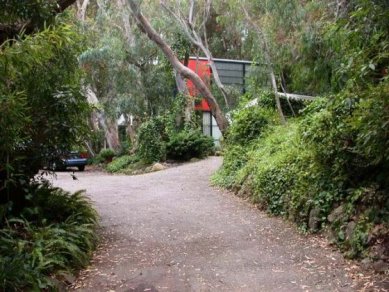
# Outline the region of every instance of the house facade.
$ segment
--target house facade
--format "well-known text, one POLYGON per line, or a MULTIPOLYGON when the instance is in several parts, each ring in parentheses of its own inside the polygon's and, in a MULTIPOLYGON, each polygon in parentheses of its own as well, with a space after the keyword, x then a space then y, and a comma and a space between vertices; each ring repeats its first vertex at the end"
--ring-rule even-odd
MULTIPOLYGON (((253 63, 249 61, 239 60, 219 59, 215 58, 214 61, 221 81, 223 85, 237 87, 243 94, 246 89, 246 80, 250 73, 250 68, 253 63)), ((212 114, 209 106, 206 100, 202 99, 200 102, 195 104, 195 110, 202 111, 202 130, 204 135, 213 137, 216 146, 220 146, 220 140, 222 136, 221 132, 212 114)), ((188 63, 188 68, 197 73, 204 82, 210 86, 211 82, 212 71, 207 59, 200 57, 190 57, 188 63)), ((187 85, 190 96, 200 96, 192 81, 188 80, 187 85)))

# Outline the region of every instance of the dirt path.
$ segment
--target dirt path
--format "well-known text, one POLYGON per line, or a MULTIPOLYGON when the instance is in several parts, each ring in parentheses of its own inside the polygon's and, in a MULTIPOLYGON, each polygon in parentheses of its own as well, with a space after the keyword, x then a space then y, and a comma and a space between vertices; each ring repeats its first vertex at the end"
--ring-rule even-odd
POLYGON ((225 192, 216 190, 209 185, 209 176, 221 165, 221 159, 214 157, 206 160, 177 167, 154 173, 136 176, 114 176, 101 173, 76 173, 78 180, 73 180, 68 172, 59 173, 55 184, 71 191, 85 189, 94 202, 101 217, 104 241, 103 245, 97 252, 90 268, 83 272, 72 287, 86 291, 355 291, 357 283, 348 275, 352 270, 350 264, 345 262, 340 254, 331 250, 318 237, 306 237, 298 233, 295 227, 276 218, 270 218, 247 203, 225 192))

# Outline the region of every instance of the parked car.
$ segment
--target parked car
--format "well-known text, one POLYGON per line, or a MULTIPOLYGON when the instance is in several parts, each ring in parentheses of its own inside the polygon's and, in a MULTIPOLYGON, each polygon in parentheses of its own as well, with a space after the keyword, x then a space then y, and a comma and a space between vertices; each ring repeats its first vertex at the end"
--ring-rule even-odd
POLYGON ((86 155, 81 153, 77 151, 71 151, 65 155, 50 162, 48 168, 52 170, 64 170, 68 167, 77 167, 80 171, 84 171, 87 163, 87 159, 86 155))

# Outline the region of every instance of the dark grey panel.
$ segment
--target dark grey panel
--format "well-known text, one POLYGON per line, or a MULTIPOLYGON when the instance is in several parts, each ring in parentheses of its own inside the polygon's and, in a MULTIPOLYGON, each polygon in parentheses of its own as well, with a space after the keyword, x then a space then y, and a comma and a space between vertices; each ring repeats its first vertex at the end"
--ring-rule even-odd
POLYGON ((219 70, 224 70, 222 69, 231 70, 235 70, 239 71, 243 70, 243 66, 242 64, 228 63, 216 63, 215 61, 216 68, 219 70))
POLYGON ((243 71, 230 71, 222 70, 218 70, 219 76, 227 77, 231 77, 242 78, 243 76, 243 71))
POLYGON ((227 85, 232 84, 243 84, 243 78, 226 77, 220 77, 222 83, 227 85))

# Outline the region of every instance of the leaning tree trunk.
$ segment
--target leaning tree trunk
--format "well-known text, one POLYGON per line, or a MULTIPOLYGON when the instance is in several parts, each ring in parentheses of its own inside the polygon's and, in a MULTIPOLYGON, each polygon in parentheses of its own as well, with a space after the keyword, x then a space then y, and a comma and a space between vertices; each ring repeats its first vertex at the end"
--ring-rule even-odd
POLYGON ((215 98, 207 86, 199 76, 181 63, 173 51, 169 46, 160 36, 153 28, 147 19, 143 15, 140 11, 139 6, 132 0, 128 0, 132 13, 136 20, 139 27, 153 42, 157 44, 178 74, 180 74, 183 78, 187 78, 191 80, 197 89, 201 94, 207 101, 219 127, 222 133, 225 133, 229 123, 225 116, 223 114, 215 98))
POLYGON ((203 27, 203 33, 204 31, 203 40, 197 32, 195 28, 194 20, 196 12, 195 11, 195 0, 190 1, 189 15, 187 19, 182 18, 181 15, 176 13, 171 9, 162 1, 161 2, 162 7, 169 13, 172 17, 177 19, 179 24, 183 30, 190 42, 194 45, 204 53, 210 66, 212 70, 212 75, 214 79, 216 85, 223 96, 227 109, 229 109, 228 95, 222 83, 215 63, 207 42, 207 35, 206 31, 205 24, 209 16, 209 12, 211 5, 211 1, 209 0, 207 2, 207 8, 204 17, 203 24, 199 27, 203 27))

